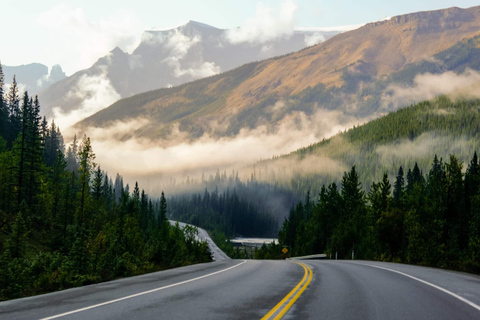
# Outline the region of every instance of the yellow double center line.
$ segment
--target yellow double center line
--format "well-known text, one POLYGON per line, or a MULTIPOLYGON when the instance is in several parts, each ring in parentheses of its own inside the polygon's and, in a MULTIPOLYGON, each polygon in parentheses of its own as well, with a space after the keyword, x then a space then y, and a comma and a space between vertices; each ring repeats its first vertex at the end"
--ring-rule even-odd
POLYGON ((269 313, 264 316, 261 320, 265 320, 270 319, 277 320, 282 318, 300 296, 307 287, 311 281, 313 273, 309 266, 302 263, 294 262, 296 263, 304 268, 305 273, 303 278, 292 291, 279 302, 269 313))

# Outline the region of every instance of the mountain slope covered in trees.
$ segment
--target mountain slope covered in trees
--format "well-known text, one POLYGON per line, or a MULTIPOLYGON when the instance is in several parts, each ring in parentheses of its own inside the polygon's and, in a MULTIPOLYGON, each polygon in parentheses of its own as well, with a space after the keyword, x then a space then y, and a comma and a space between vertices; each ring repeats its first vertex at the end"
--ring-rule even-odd
POLYGON ((384 173, 388 172, 389 180, 393 181, 399 166, 412 167, 416 162, 423 173, 427 171, 435 154, 447 160, 450 154, 455 154, 461 162, 467 163, 473 152, 480 149, 480 101, 467 99, 451 100, 444 95, 432 100, 421 102, 394 112, 316 143, 287 155, 256 163, 257 178, 261 172, 262 181, 283 186, 301 195, 311 190, 313 194, 319 194, 322 185, 334 182, 339 183, 343 173, 355 165, 360 179, 368 191, 372 182, 381 180, 384 173))

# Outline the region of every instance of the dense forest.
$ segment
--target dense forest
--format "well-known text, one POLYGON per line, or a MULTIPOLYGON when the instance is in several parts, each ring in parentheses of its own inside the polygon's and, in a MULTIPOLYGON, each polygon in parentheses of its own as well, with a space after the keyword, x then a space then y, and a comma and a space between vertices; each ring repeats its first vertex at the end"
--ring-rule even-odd
MULTIPOLYGON (((451 154, 447 162, 435 156, 428 171, 425 175, 416 164, 407 170, 400 166, 392 186, 386 173, 380 182, 372 182, 370 191, 366 192, 361 185, 356 167, 344 173, 340 187, 335 182, 321 188, 317 204, 308 197, 292 209, 279 234, 279 240, 282 245, 288 247, 290 256, 298 256, 326 252, 332 258, 351 258, 353 251, 355 258, 412 263, 475 272, 480 272, 480 165, 476 152, 464 170, 464 164, 451 154)), ((263 248, 262 255, 266 257, 280 256, 281 245, 269 249, 263 248)))
POLYGON ((216 188, 212 193, 206 189, 203 194, 196 194, 189 196, 177 196, 169 199, 169 214, 172 219, 189 223, 210 230, 214 230, 224 233, 227 237, 238 236, 263 236, 267 237, 275 235, 278 231, 278 221, 270 214, 256 206, 246 199, 243 199, 238 196, 235 188, 231 191, 228 189, 220 194, 216 188))
POLYGON ((31 98, 26 91, 21 99, 15 77, 11 87, 4 93, 3 73, 0 65, 0 300, 26 296, 178 266, 212 260, 207 244, 196 241, 196 228, 171 226, 167 219, 167 203, 164 195, 157 201, 152 201, 137 184, 130 193, 128 185, 124 188, 121 176, 117 174, 115 182, 95 163, 95 156, 89 138, 85 136, 80 143, 75 139, 65 152, 63 139, 59 129, 52 120, 51 124, 40 117, 40 104, 37 98, 31 98))

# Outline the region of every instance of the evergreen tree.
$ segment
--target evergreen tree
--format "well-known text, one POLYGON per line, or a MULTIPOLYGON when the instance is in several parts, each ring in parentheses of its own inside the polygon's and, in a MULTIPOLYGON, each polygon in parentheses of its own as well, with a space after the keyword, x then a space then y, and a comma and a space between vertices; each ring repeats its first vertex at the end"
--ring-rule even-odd
POLYGON ((446 243, 447 249, 448 259, 452 261, 458 261, 460 251, 465 250, 468 244, 468 238, 462 235, 462 232, 468 232, 468 223, 465 210, 464 185, 462 169, 463 165, 455 156, 451 155, 450 158, 450 162, 445 164, 446 174, 446 184, 447 189, 446 194, 446 205, 445 220, 446 224, 444 228, 445 236, 444 243, 446 243))
POLYGON ((27 179, 28 161, 27 163, 29 144, 29 133, 31 129, 32 105, 27 92, 24 92, 23 103, 21 112, 22 118, 21 125, 22 123, 22 128, 20 134, 17 139, 14 148, 14 154, 16 155, 17 183, 17 200, 18 206, 25 198, 25 185, 28 181, 27 179))
POLYGON ((10 88, 7 96, 8 114, 7 139, 7 145, 10 149, 13 145, 13 143, 22 129, 22 114, 20 110, 20 102, 19 91, 15 76, 14 75, 12 84, 10 88))
POLYGON ((28 137, 29 138, 28 145, 28 158, 29 166, 28 175, 29 173, 28 197, 28 202, 32 207, 34 203, 34 195, 38 192, 39 176, 41 172, 42 158, 44 151, 44 146, 42 143, 42 139, 40 130, 41 126, 40 105, 37 97, 35 97, 32 107, 31 112, 28 137))
POLYGON ((162 190, 160 201, 160 207, 158 221, 160 226, 161 225, 166 221, 167 221, 167 205, 164 193, 162 190))
POLYGON ((96 171, 95 172, 93 180, 92 190, 92 194, 95 201, 97 201, 101 198, 103 194, 102 189, 103 178, 103 174, 101 170, 100 166, 98 166, 96 171))
POLYGON ((363 190, 362 190, 358 175, 354 165, 349 173, 346 171, 342 179, 342 189, 341 193, 342 201, 342 220, 333 236, 332 244, 342 257, 350 255, 352 250, 363 251, 368 249, 363 247, 361 241, 366 231, 366 218, 365 195, 363 190))
POLYGON ((92 149, 89 137, 84 136, 80 147, 79 158, 79 180, 80 186, 79 199, 80 205, 77 217, 77 222, 85 222, 85 219, 87 219, 85 211, 85 205, 89 197, 90 191, 90 182, 91 174, 94 169, 96 165, 94 162, 95 156, 92 149))
MULTIPOLYGON (((404 183, 405 185, 404 178, 404 174, 402 166, 400 166, 395 182, 394 186, 393 195, 393 203, 396 208, 402 208, 403 206, 404 190, 404 183)), ((409 169, 409 174, 410 176, 411 172, 409 169)))
POLYGON ((8 112, 6 103, 4 99, 4 79, 3 68, 0 60, 0 139, 4 139, 7 140, 7 131, 8 112))
POLYGON ((74 138, 72 142, 67 151, 66 159, 67 161, 67 170, 70 171, 74 171, 78 170, 78 165, 79 167, 78 160, 78 143, 76 135, 74 135, 74 138))

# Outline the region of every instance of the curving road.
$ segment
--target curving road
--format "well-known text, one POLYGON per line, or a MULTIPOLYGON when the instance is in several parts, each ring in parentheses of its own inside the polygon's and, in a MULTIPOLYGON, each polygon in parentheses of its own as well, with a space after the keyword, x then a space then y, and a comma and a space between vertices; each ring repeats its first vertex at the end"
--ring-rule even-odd
MULTIPOLYGON (((205 230, 201 228, 197 227, 198 231, 198 236, 199 240, 204 241, 206 241, 212 254, 214 262, 215 261, 217 261, 230 260, 230 259, 213 241, 205 230)), ((182 228, 189 224, 187 224, 182 222, 178 222, 178 223, 181 228, 182 228)), ((170 224, 175 225, 178 221, 169 220, 170 224)))
POLYGON ((379 262, 314 260, 302 261, 248 261, 228 259, 216 262, 185 267, 43 295, 0 303, 0 319, 281 319, 480 319, 480 277, 472 275, 429 268, 379 262))

